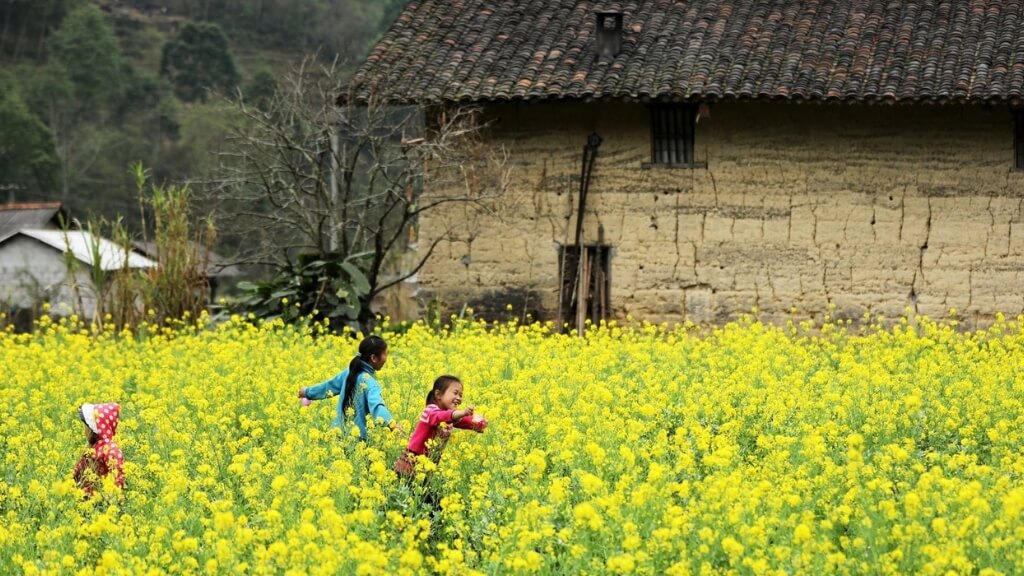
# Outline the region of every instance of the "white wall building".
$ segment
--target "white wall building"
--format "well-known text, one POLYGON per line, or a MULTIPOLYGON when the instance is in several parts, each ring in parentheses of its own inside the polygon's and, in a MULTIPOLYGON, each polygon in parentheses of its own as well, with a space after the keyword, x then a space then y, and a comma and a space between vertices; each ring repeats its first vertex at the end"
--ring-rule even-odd
POLYGON ((40 302, 49 302, 54 313, 65 315, 79 310, 88 318, 94 314, 97 291, 93 284, 91 271, 95 266, 109 272, 127 267, 133 269, 156 268, 156 262, 135 252, 127 252, 115 243, 81 230, 23 229, 15 231, 8 231, 0 235, 0 302, 7 308, 28 308, 40 302), (74 273, 69 274, 69 262, 74 273))

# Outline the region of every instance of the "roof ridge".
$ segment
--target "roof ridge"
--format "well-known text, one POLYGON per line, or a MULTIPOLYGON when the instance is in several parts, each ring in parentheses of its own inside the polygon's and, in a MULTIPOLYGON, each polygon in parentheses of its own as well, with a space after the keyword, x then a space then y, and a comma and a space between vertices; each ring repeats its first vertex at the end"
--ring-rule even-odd
POLYGON ((596 58, 595 12, 611 4, 600 0, 413 0, 372 50, 339 100, 417 103, 561 99, 609 99, 682 98, 698 100, 773 100, 879 102, 1006 102, 1012 105, 1024 105, 1024 24, 1024 1, 1011 0, 805 0, 795 5, 791 0, 639 0, 615 2, 624 15, 622 51, 614 58, 596 58))
POLYGON ((22 210, 55 209, 60 209, 62 206, 62 202, 58 201, 49 201, 45 202, 11 202, 0 204, 0 210, 6 211, 9 210, 22 210))

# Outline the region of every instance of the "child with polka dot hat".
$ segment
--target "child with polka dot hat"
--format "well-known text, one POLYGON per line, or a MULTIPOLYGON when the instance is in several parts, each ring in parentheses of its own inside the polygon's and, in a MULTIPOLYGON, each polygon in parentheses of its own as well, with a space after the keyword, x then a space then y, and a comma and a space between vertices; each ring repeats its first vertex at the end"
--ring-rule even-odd
POLYGON ((102 404, 84 404, 79 408, 78 417, 85 425, 85 432, 90 448, 80 459, 74 469, 74 480, 87 496, 91 496, 95 490, 97 482, 112 471, 114 472, 114 482, 120 488, 124 488, 123 453, 113 439, 118 425, 120 408, 118 403, 104 403, 102 404))

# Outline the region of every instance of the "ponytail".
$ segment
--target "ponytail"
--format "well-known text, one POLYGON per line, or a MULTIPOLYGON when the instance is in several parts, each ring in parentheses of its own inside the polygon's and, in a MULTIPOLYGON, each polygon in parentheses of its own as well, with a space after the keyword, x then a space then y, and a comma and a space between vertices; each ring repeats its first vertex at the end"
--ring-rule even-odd
POLYGON ((348 373, 345 384, 342 408, 343 412, 347 410, 352 404, 355 395, 356 383, 360 374, 365 371, 364 362, 368 361, 372 355, 380 355, 387 349, 387 345, 383 338, 375 335, 371 335, 362 340, 359 346, 359 353, 351 360, 348 373))

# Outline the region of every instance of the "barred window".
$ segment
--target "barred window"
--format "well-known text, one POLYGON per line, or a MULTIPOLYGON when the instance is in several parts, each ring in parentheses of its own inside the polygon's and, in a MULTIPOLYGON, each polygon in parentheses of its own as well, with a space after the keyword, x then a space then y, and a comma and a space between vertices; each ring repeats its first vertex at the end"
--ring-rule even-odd
POLYGON ((650 107, 651 114, 652 164, 670 166, 695 166, 694 151, 695 131, 698 108, 697 104, 655 104, 650 107))

